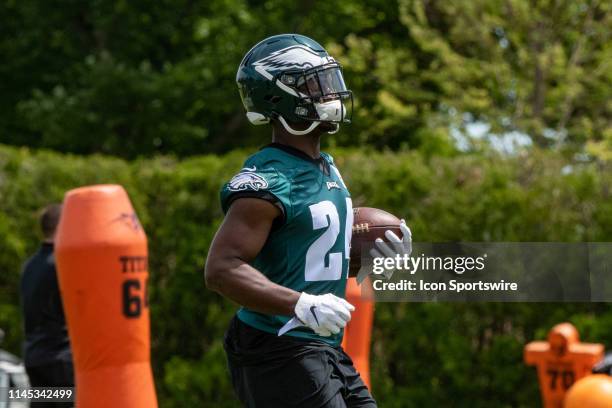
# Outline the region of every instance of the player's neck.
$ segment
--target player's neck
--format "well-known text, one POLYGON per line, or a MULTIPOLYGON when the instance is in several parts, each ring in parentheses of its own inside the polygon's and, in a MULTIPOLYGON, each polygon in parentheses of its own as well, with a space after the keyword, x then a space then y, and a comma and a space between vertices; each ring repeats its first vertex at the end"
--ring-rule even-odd
POLYGON ((318 159, 320 156, 320 133, 315 132, 305 135, 291 135, 284 132, 280 132, 274 129, 272 139, 273 143, 277 143, 289 146, 299 150, 303 152, 314 159, 318 159))

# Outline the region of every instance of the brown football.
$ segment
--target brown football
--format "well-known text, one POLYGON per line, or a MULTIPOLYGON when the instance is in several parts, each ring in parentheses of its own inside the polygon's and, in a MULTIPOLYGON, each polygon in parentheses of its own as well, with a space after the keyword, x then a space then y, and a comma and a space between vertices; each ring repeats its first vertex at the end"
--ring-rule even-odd
POLYGON ((386 230, 391 230, 402 239, 402 233, 399 226, 401 221, 399 218, 383 210, 367 207, 358 207, 353 209, 354 214, 354 218, 352 230, 352 235, 350 257, 351 269, 358 269, 361 264, 361 257, 362 245, 372 244, 376 238, 381 238, 387 241, 384 234, 386 230))

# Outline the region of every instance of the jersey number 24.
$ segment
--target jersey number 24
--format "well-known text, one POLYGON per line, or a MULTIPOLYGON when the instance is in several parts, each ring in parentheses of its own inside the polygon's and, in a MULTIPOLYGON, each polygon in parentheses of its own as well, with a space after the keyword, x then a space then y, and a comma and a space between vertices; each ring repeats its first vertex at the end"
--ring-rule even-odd
POLYGON ((352 202, 350 198, 346 198, 346 213, 344 229, 344 254, 341 252, 330 252, 337 240, 341 228, 340 221, 337 209, 332 201, 326 200, 320 202, 309 206, 312 217, 314 231, 315 230, 326 228, 323 234, 311 244, 306 254, 305 267, 305 281, 339 280, 342 276, 343 257, 348 260, 350 256, 350 243, 352 230, 353 218, 352 202), (326 257, 328 257, 328 261, 326 266, 326 257))

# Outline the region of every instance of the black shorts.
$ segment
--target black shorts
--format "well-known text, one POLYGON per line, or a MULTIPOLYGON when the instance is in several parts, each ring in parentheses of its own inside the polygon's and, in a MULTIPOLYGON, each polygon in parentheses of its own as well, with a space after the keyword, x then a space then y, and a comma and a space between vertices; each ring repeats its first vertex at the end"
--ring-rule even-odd
POLYGON ((312 408, 377 407, 376 403, 354 367, 351 358, 339 347, 332 347, 323 342, 310 341, 287 336, 280 337, 254 328, 244 323, 235 316, 232 320, 225 336, 224 346, 228 357, 228 365, 234 389, 243 405, 250 408, 303 407, 312 408))

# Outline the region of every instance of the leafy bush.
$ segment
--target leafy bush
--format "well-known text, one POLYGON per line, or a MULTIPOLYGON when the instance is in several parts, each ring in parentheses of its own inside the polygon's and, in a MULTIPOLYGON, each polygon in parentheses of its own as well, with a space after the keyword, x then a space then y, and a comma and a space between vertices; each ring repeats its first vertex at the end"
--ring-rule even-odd
MULTIPOLYGON (((217 406, 237 406, 231 390, 222 347, 222 334, 237 306, 204 288, 202 271, 211 238, 222 219, 217 193, 222 183, 241 167, 246 154, 238 151, 224 156, 202 156, 180 161, 168 156, 129 162, 102 156, 81 157, 0 146, 0 313, 0 326, 8 332, 3 347, 19 354, 21 339, 18 286, 20 264, 38 246, 36 211, 49 202, 61 200, 65 190, 94 183, 120 183, 127 189, 150 239, 150 301, 152 317, 152 359, 160 401, 163 407, 203 406, 205 402, 217 406)), ((418 241, 611 241, 612 229, 611 170, 593 165, 569 163, 555 153, 534 151, 529 155, 509 159, 493 155, 471 155, 448 158, 430 158, 414 152, 388 153, 339 149, 333 153, 352 192, 355 204, 384 208, 407 219, 418 241)), ((544 337, 552 324, 569 319, 579 327, 584 339, 612 344, 612 307, 603 304, 377 304, 372 348, 373 392, 383 407, 428 406, 533 406, 539 398, 534 370, 522 364, 522 346, 531 339, 544 337)))

